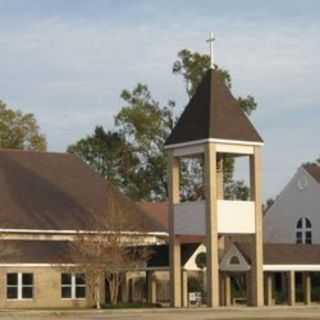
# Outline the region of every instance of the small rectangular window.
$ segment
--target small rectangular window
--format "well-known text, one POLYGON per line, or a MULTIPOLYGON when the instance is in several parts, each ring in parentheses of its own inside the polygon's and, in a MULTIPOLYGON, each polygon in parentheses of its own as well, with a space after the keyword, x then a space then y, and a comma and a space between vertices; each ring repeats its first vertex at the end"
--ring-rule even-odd
POLYGON ((306 233, 306 237, 305 242, 307 244, 312 244, 312 232, 311 231, 307 231, 306 233))
POLYGON ((62 273, 61 276, 61 297, 64 299, 82 299, 86 297, 86 283, 85 274, 83 273, 62 273))
POLYGON ((301 244, 302 242, 302 232, 296 232, 296 242, 297 244, 301 244))
POLYGON ((7 276, 7 285, 10 286, 8 285, 18 286, 18 273, 8 273, 7 276))
POLYGON ((11 287, 7 286, 7 299, 18 299, 18 287, 11 287))
POLYGON ((86 294, 86 283, 85 274, 81 273, 79 273, 75 275, 75 283, 76 287, 75 294, 76 298, 85 298, 86 294))
POLYGON ((31 273, 23 273, 22 276, 22 281, 21 285, 22 289, 22 298, 25 299, 32 299, 33 297, 33 274, 31 273))
POLYGON ((62 286, 61 289, 61 294, 62 298, 67 299, 71 299, 72 297, 72 291, 71 286, 62 286))
POLYGON ((33 297, 33 274, 31 273, 8 273, 7 276, 7 299, 32 299, 33 297))
POLYGON ((72 275, 69 273, 62 273, 61 277, 61 281, 62 285, 70 285, 71 287, 72 281, 72 275))

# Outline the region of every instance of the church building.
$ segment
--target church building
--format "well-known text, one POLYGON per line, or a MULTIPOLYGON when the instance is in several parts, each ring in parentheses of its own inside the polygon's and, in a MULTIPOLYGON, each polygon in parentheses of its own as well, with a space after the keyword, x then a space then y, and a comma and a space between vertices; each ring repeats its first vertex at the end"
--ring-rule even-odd
MULTIPOLYGON (((80 261, 71 258, 71 248, 78 234, 92 235, 113 233, 113 228, 101 224, 102 219, 109 214, 111 195, 116 192, 119 203, 137 223, 135 229, 121 230, 128 245, 134 233, 136 246, 151 248, 153 253, 148 261, 135 270, 121 270, 123 278, 120 289, 121 300, 126 303, 140 301, 154 304, 161 303, 177 308, 190 306, 191 278, 201 276, 204 286, 202 303, 210 307, 230 306, 237 303, 260 307, 265 305, 282 304, 294 305, 299 302, 306 304, 320 301, 320 253, 319 216, 320 168, 315 165, 303 165, 264 216, 262 209, 262 156, 263 140, 244 112, 226 84, 220 70, 214 67, 212 53, 211 65, 167 140, 165 146, 168 157, 168 180, 169 198, 167 203, 135 203, 127 198, 73 155, 68 154, 5 150, 0 150, 0 308, 56 308, 93 307, 93 291, 88 284, 86 275, 76 270, 80 261), (249 163, 250 198, 246 201, 227 199, 224 192, 224 167, 226 157, 243 158, 249 163), (181 163, 186 159, 196 160, 203 164, 203 197, 194 201, 184 201, 181 196, 181 163), (199 256, 205 257, 205 264, 199 264, 199 256)), ((99 288, 101 303, 107 303, 106 279, 102 277, 99 288)))

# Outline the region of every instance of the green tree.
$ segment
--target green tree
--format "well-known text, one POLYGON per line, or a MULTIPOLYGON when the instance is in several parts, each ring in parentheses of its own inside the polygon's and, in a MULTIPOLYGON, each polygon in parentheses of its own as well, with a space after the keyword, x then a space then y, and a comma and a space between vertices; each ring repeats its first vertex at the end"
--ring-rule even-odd
MULTIPOLYGON (((201 81, 205 73, 209 70, 210 66, 210 57, 205 54, 203 55, 197 52, 192 52, 187 49, 182 49, 178 54, 178 58, 173 64, 172 70, 173 74, 182 76, 184 80, 187 93, 190 99, 195 92, 201 81)), ((249 115, 256 109, 257 105, 256 100, 251 96, 249 95, 245 98, 238 97, 238 100, 242 109, 249 115)), ((222 69, 215 65, 216 69, 220 72, 227 86, 231 89, 232 87, 232 81, 230 73, 226 70, 222 69)))
POLYGON ((97 126, 94 131, 94 133, 80 140, 75 144, 68 147, 67 151, 76 155, 81 159, 100 175, 109 179, 113 184, 117 186, 129 195, 134 197, 137 192, 135 189, 137 184, 131 182, 136 180, 136 168, 140 162, 135 156, 132 146, 126 142, 125 138, 118 132, 108 131, 107 133, 102 126, 97 126))
POLYGON ((122 92, 121 97, 126 104, 116 116, 115 121, 116 127, 126 140, 131 146, 135 155, 139 159, 139 163, 136 167, 136 180, 132 183, 135 183, 137 192, 133 197, 137 199, 152 200, 160 200, 167 197, 167 182, 166 173, 167 161, 164 146, 165 141, 173 128, 175 121, 173 113, 173 109, 175 105, 171 100, 167 105, 161 106, 152 96, 147 86, 139 83, 132 91, 126 90, 122 92))
POLYGON ((47 147, 46 139, 44 135, 40 133, 40 130, 36 120, 33 114, 29 113, 25 114, 18 110, 13 110, 7 106, 4 102, 0 100, 0 148, 17 149, 30 150, 41 151, 45 151, 47 147))

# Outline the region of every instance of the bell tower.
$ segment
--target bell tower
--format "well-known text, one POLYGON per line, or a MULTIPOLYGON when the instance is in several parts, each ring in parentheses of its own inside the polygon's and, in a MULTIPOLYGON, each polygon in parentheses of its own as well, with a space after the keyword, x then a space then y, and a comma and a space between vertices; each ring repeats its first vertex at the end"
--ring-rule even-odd
POLYGON ((240 107, 239 103, 232 95, 224 81, 220 72, 212 66, 207 72, 166 142, 166 149, 168 154, 169 218, 170 248, 170 277, 172 306, 177 307, 182 306, 181 242, 188 237, 201 237, 207 249, 207 283, 208 307, 216 307, 220 305, 219 272, 219 238, 226 235, 245 236, 252 243, 251 268, 249 278, 250 288, 250 305, 263 306, 263 248, 262 225, 261 174, 261 148, 264 142, 250 121, 240 107), (223 163, 226 155, 231 155, 237 157, 244 156, 249 159, 250 177, 250 199, 246 201, 225 200, 223 189, 223 163), (193 157, 198 156, 203 158, 204 186, 204 199, 192 202, 180 202, 180 172, 181 160, 185 157, 193 157))

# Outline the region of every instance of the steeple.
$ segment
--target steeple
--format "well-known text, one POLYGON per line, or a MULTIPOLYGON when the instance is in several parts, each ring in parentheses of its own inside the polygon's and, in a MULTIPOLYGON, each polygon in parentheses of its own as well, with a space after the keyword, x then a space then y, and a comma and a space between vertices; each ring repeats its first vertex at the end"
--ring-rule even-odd
POLYGON ((235 235, 240 238, 243 234, 245 241, 250 241, 251 253, 251 270, 247 277, 250 281, 250 304, 257 306, 263 306, 264 301, 263 264, 263 252, 261 178, 262 147, 263 143, 262 139, 242 109, 238 100, 234 98, 224 80, 220 70, 214 67, 212 45, 213 38, 210 34, 211 67, 207 72, 166 142, 168 161, 169 228, 171 300, 173 306, 180 307, 182 303, 181 269, 181 242, 184 237, 202 236, 206 245, 207 257, 207 303, 209 307, 216 307, 220 305, 220 298, 221 294, 220 285, 219 255, 220 247, 219 243, 228 237, 228 241, 235 235), (227 156, 236 158, 241 157, 247 159, 249 166, 250 196, 248 200, 235 201, 224 196, 224 164, 227 156), (182 201, 180 180, 183 161, 189 158, 199 162, 203 169, 203 181, 204 199, 182 201))
POLYGON ((166 146, 169 148, 174 145, 195 142, 203 142, 207 140, 230 140, 230 142, 237 142, 256 143, 260 144, 264 142, 248 118, 242 110, 239 103, 234 97, 225 83, 219 70, 210 68, 205 75, 202 81, 181 116, 171 134, 166 141, 166 146))

